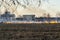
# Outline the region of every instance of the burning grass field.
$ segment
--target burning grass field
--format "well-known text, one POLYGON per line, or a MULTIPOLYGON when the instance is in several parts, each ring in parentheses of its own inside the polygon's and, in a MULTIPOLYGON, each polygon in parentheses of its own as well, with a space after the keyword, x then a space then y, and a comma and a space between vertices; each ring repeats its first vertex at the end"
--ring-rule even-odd
POLYGON ((18 24, 14 23, 16 24, 7 24, 4 23, 0 24, 0 40, 60 40, 60 23, 50 24, 49 22, 48 24, 46 23, 38 24, 40 23, 34 23, 28 24, 24 23, 18 24))

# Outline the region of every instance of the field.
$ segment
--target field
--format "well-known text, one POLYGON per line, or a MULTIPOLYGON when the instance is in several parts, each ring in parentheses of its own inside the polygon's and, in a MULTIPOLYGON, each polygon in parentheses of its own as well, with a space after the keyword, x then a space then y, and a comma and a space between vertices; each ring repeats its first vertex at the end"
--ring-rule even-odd
POLYGON ((29 24, 22 23, 20 24, 6 24, 2 23, 1 25, 0 23, 0 40, 60 40, 60 23, 56 24, 58 23, 54 24, 52 24, 48 23, 50 24, 44 23, 45 24, 40 24, 36 23, 38 24, 35 23, 31 24, 33 23, 29 24))

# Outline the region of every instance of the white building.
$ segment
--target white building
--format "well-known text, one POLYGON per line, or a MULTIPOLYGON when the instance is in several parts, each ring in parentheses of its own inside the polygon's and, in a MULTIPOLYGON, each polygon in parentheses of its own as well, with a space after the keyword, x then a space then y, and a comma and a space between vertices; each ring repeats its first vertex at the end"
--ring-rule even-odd
POLYGON ((15 15, 14 14, 10 14, 10 12, 6 11, 5 13, 1 15, 2 22, 3 21, 12 21, 15 17, 15 15))
POLYGON ((23 15, 23 20, 26 21, 33 21, 35 19, 35 15, 23 15))

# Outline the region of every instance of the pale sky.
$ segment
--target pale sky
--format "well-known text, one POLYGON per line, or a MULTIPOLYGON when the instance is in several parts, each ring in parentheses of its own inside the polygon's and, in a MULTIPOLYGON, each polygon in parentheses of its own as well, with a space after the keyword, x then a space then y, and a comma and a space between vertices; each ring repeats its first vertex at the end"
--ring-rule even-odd
POLYGON ((52 15, 50 16, 56 16, 57 13, 60 12, 60 0, 40 0, 42 1, 41 8, 44 9, 52 15))
POLYGON ((44 5, 42 7, 47 10, 56 11, 60 11, 60 0, 42 0, 45 1, 41 4, 44 5))
MULTIPOLYGON (((40 7, 41 9, 40 10, 37 4, 39 4, 39 3, 37 3, 38 2, 38 0, 33 0, 31 1, 31 0, 28 0, 30 4, 28 6, 21 0, 18 1, 27 6, 27 9, 25 9, 21 5, 18 5, 17 9, 16 9, 17 11, 15 11, 15 13, 16 15, 24 15, 24 14, 34 14, 38 16, 41 16, 41 14, 45 12, 46 9, 47 13, 50 13, 51 14, 51 16, 56 16, 56 14, 57 12, 60 12, 60 0, 41 0, 42 2, 41 2, 41 6, 40 7)), ((2 6, 0 7, 1 9, 2 13, 5 8, 3 6, 6 6, 7 10, 9 6, 4 3, 4 5, 2 4, 2 6), (8 6, 8 7, 7 6, 8 6)), ((14 5, 11 5, 11 7, 8 9, 11 11, 15 10, 16 7, 14 5)), ((12 2, 8 2, 9 4, 12 4, 12 2)), ((1 0, 0 0, 1 1, 1 0)), ((25 1, 26 1, 26 0, 25 1)), ((17 4, 17 3, 16 3, 17 4)), ((17 6, 17 5, 16 5, 17 6)))
MULTIPOLYGON (((51 14, 52 16, 56 16, 56 13, 60 12, 60 0, 40 0, 42 1, 41 4, 41 8, 45 10, 51 14)), ((34 5, 32 6, 37 6, 37 3, 35 2, 36 0, 33 2, 35 3, 30 3, 32 4, 36 4, 34 5)), ((39 15, 38 12, 37 14, 39 15)))

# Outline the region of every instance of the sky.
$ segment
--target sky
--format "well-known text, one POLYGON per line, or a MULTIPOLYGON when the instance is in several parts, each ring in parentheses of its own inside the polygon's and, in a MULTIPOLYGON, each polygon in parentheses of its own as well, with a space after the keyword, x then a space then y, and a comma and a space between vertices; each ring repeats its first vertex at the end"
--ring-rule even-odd
MULTIPOLYGON (((41 4, 41 8, 45 10, 53 16, 55 16, 57 15, 55 14, 60 12, 60 0, 40 0, 42 1, 41 4)), ((31 4, 36 4, 32 6, 37 6, 37 4, 34 0, 34 3, 31 4)), ((38 12, 37 14, 39 15, 38 12)))
POLYGON ((43 5, 42 7, 47 10, 56 11, 60 11, 60 0, 43 0, 42 6, 43 5))
MULTIPOLYGON (((51 16, 56 16, 56 13, 59 13, 60 12, 60 0, 41 0, 42 2, 41 2, 40 10, 37 4, 39 4, 39 3, 37 3, 38 2, 38 0, 33 0, 31 1, 31 0, 28 0, 30 4, 29 4, 26 9, 22 7, 21 5, 18 5, 18 6, 16 5, 17 7, 16 11, 12 13, 15 13, 16 15, 24 15, 24 14, 34 14, 38 16, 41 16, 41 14, 45 12, 46 9, 47 13, 50 13, 51 14, 51 16)), ((11 7, 8 9, 9 6, 4 3, 4 5, 2 4, 2 7, 0 7, 1 9, 0 11, 2 11, 3 13, 4 9, 6 9, 7 8, 8 10, 12 11, 15 10, 16 7, 14 5, 11 5, 11 7), (6 8, 4 8, 3 6, 6 6, 6 8)), ((21 2, 22 4, 27 5, 23 2, 23 0, 19 0, 19 2, 21 2)), ((12 4, 12 2, 8 2, 9 4, 12 4)), ((1 0, 0 0, 1 1, 1 0)), ((26 0, 25 0, 26 1, 26 0)), ((17 3, 16 3, 17 4, 17 3)))
POLYGON ((42 1, 41 8, 45 10, 49 13, 51 14, 51 16, 55 17, 56 15, 56 14, 60 13, 60 0, 40 0, 42 1))

